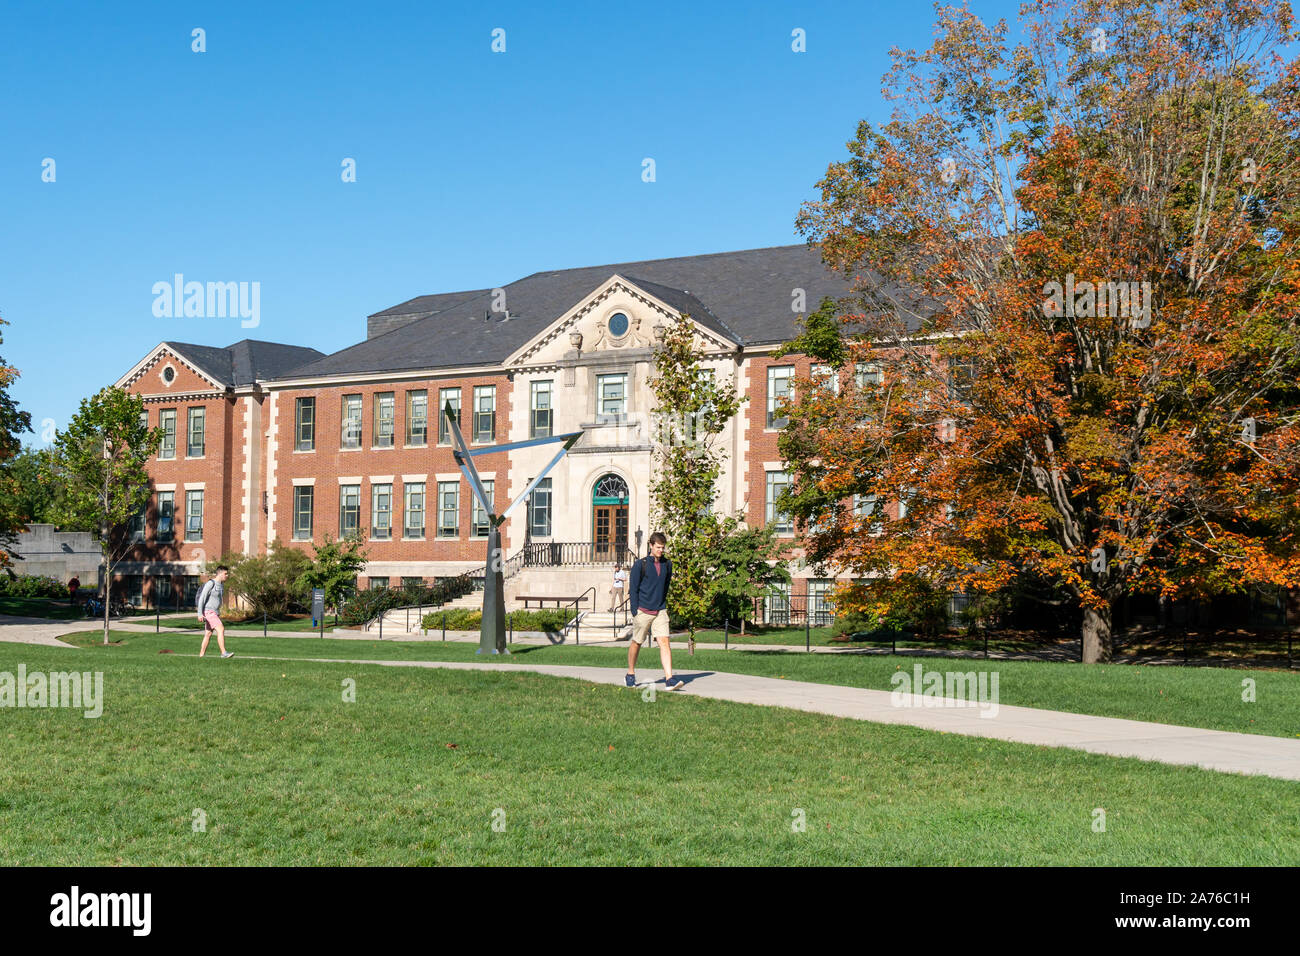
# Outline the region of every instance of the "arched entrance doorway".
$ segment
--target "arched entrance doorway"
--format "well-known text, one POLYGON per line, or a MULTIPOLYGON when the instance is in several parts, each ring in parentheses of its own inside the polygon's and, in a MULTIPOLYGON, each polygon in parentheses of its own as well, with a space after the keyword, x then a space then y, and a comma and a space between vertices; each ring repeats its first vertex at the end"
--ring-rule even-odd
POLYGON ((627 547, 628 533, 629 491, 626 482, 620 475, 609 473, 598 479, 593 488, 593 549, 596 561, 612 561, 620 559, 627 547))

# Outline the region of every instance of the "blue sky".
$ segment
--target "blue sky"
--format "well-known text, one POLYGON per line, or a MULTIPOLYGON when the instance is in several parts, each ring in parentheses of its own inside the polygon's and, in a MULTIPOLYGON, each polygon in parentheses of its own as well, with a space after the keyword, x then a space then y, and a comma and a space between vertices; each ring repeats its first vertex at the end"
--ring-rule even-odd
MULTIPOLYGON (((793 218, 861 119, 887 119, 879 84, 892 46, 925 48, 932 38, 933 8, 919 3, 559 4, 310 3, 3 4, 0 66, 0 314, 9 321, 0 354, 22 372, 12 394, 33 419, 32 444, 43 445, 42 421, 62 428, 82 397, 113 381, 164 339, 225 346, 246 337, 338 350, 364 338, 365 316, 420 294, 498 286, 539 270, 796 243, 793 218), (178 273, 192 281, 260 282, 260 325, 243 329, 239 318, 157 318, 152 287, 178 273), (807 53, 791 51, 793 29, 806 30, 807 53), (191 51, 193 28, 206 31, 206 53, 191 51), (506 52, 491 52, 493 28, 505 29, 506 52), (356 161, 356 183, 341 180, 343 159, 356 161), (641 181, 646 156, 656 163, 656 182, 641 181), (55 182, 42 182, 44 159, 54 159, 55 182)), ((975 1, 971 7, 987 19, 1015 21, 1016 3, 975 1)))

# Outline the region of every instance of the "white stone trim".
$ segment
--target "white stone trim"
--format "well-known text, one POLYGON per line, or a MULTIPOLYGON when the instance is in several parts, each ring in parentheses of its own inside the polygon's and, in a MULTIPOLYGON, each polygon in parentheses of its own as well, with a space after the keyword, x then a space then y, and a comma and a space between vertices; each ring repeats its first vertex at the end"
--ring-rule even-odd
POLYGON ((423 482, 427 484, 428 475, 427 474, 403 474, 401 477, 402 482, 407 483, 423 482))
POLYGON ((462 479, 462 474, 458 472, 454 473, 440 473, 435 475, 435 480, 441 482, 458 482, 462 479))
POLYGON ((381 475, 377 476, 373 475, 368 477, 369 483, 376 484, 392 484, 394 480, 394 475, 381 475))
POLYGON ((276 537, 275 532, 277 497, 277 487, 276 476, 279 445, 277 432, 279 406, 276 392, 268 392, 266 400, 269 404, 269 419, 266 430, 267 462, 267 542, 274 541, 276 537))
POLYGON ((205 482, 186 482, 183 486, 184 490, 188 491, 193 490, 205 490, 205 482))
POLYGON ((314 487, 316 481, 316 477, 307 477, 303 478, 292 478, 292 486, 297 487, 314 487))
POLYGON ((339 485, 352 484, 360 485, 363 481, 363 476, 339 476, 337 480, 339 485))
POLYGON ((155 492, 168 492, 166 491, 174 492, 178 489, 176 483, 167 483, 165 484, 155 484, 154 487, 155 492))

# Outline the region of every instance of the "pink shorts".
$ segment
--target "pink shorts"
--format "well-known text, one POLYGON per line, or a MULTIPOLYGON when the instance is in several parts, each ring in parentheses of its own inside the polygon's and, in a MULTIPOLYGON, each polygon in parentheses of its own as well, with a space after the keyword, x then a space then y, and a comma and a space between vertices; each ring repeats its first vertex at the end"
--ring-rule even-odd
POLYGON ((216 611, 208 611, 203 614, 203 619, 205 623, 205 630, 216 630, 221 624, 219 616, 216 611))

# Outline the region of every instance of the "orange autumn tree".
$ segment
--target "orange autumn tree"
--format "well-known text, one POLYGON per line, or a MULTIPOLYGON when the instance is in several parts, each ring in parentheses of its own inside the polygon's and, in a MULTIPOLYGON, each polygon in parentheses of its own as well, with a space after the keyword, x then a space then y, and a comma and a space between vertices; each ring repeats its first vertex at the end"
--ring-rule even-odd
POLYGON ((788 508, 802 521, 809 558, 860 576, 836 596, 841 610, 882 610, 933 589, 993 592, 1014 588, 1071 604, 1081 618, 1084 661, 1110 659, 1114 608, 1126 593, 1203 596, 1259 585, 1300 586, 1300 456, 1297 452, 1300 284, 1300 68, 1285 47, 1296 40, 1290 6, 1272 1, 1088 2, 1066 6, 1045 1, 1022 8, 1023 41, 1011 45, 1005 22, 988 27, 966 9, 938 8, 937 39, 926 53, 895 51, 885 90, 897 104, 889 124, 860 124, 848 159, 830 164, 818 200, 804 205, 798 224, 829 265, 854 280, 854 297, 822 307, 790 347, 834 368, 834 379, 799 380, 781 448, 793 474, 788 508))

